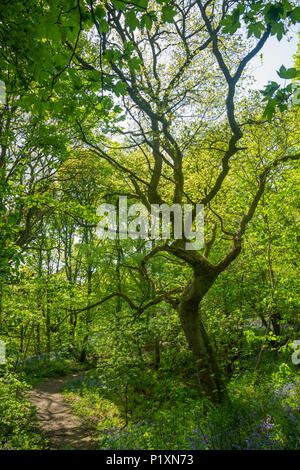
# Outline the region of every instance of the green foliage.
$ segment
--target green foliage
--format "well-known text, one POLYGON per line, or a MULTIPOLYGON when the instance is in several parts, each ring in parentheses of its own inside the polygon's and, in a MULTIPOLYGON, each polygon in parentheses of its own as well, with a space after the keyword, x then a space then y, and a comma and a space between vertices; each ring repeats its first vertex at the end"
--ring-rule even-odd
POLYGON ((24 450, 47 449, 47 440, 41 433, 34 421, 35 412, 28 401, 25 397, 20 398, 16 398, 16 391, 24 389, 29 386, 24 382, 20 382, 14 374, 10 373, 1 374, 0 381, 0 442, 2 450, 24 450))
MULTIPOLYGON (((192 450, 246 450, 299 449, 298 435, 300 422, 299 420, 297 400, 300 384, 296 371, 273 356, 269 356, 269 363, 264 368, 257 384, 253 387, 253 376, 249 374, 235 376, 230 383, 231 395, 231 403, 215 406, 181 392, 178 383, 169 384, 166 389, 169 399, 161 402, 158 388, 154 387, 150 390, 151 400, 144 399, 131 416, 128 424, 124 428, 124 410, 120 402, 115 400, 116 389, 105 382, 105 372, 100 376, 96 371, 89 377, 74 380, 65 387, 65 393, 74 411, 84 418, 93 422, 99 434, 99 448, 103 449, 192 450)), ((128 397, 128 403, 132 402, 133 389, 128 397)), ((167 386, 160 376, 161 386, 167 386)), ((252 364, 248 362, 248 367, 252 364)))
POLYGON ((299 20, 299 7, 292 4, 294 3, 284 0, 271 3, 264 1, 254 1, 245 3, 241 3, 228 14, 225 17, 222 22, 224 33, 234 34, 241 27, 241 23, 244 22, 248 30, 248 38, 253 35, 257 38, 260 38, 263 32, 270 28, 271 35, 276 35, 278 40, 280 41, 286 32, 286 19, 290 20, 295 25, 299 20))
POLYGON ((73 372, 84 369, 84 367, 79 364, 72 358, 66 359, 58 359, 54 357, 47 359, 42 358, 40 359, 37 357, 36 359, 26 363, 24 367, 24 376, 26 380, 30 383, 34 383, 47 378, 62 376, 67 375, 73 372))
POLYGON ((167 23, 171 23, 174 21, 174 17, 177 13, 173 6, 169 5, 164 5, 162 8, 162 21, 167 23))
MULTIPOLYGON (((0 76, 7 88, 6 104, 0 106, 0 339, 5 341, 9 366, 1 368, 0 389, 0 441, 4 449, 34 449, 46 447, 45 440, 39 438, 25 391, 27 384, 91 367, 91 372, 67 385, 63 392, 77 414, 95 426, 101 449, 299 449, 299 419, 297 415, 299 382, 291 362, 291 344, 299 335, 299 287, 297 283, 298 200, 299 182, 295 160, 300 147, 298 107, 291 100, 299 73, 299 56, 292 68, 279 67, 278 78, 293 81, 282 87, 272 80, 260 94, 247 90, 247 68, 243 68, 272 35, 280 41, 300 19, 300 8, 288 0, 224 2, 198 2, 152 1, 26 1, 11 0, 0 13, 0 34, 5 40, 1 45, 0 76), (97 207, 102 203, 117 204, 118 195, 126 195, 129 202, 205 203, 205 248, 192 252, 184 250, 173 241, 129 239, 98 240, 97 235, 97 207), (203 397, 203 375, 228 387, 229 400, 215 406, 203 397), (188 332, 200 332, 200 341, 192 349, 188 332), (259 351, 264 352, 261 368, 254 373, 259 351), (188 328, 190 318, 199 320, 188 328)), ((215 399, 213 387, 206 394, 215 399)))
POLYGON ((118 81, 114 87, 114 90, 117 96, 124 95, 125 95, 127 86, 125 85, 127 84, 121 81, 118 81))
POLYGON ((296 68, 292 68, 286 69, 283 65, 279 68, 281 69, 277 72, 280 78, 287 79, 293 79, 300 75, 300 73, 296 68))

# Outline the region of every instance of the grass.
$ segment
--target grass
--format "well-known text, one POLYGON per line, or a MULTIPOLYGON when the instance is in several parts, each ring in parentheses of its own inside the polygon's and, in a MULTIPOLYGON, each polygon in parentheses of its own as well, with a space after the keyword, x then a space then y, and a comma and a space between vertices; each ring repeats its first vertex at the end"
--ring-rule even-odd
POLYGON ((47 380, 53 377, 64 376, 75 372, 87 370, 89 365, 80 363, 72 358, 68 359, 45 358, 40 360, 30 362, 24 365, 24 378, 29 384, 33 385, 40 381, 47 380))
POLYGON ((36 412, 22 391, 24 391, 37 382, 51 379, 51 377, 63 376, 76 371, 84 371, 89 366, 78 363, 74 359, 58 358, 54 356, 49 358, 41 356, 29 361, 25 364, 21 381, 19 377, 19 371, 14 371, 16 365, 12 364, 1 370, 0 379, 0 449, 17 449, 27 450, 48 449, 48 442, 46 436, 38 427, 35 420, 36 412))
POLYGON ((253 449, 300 449, 300 381, 296 367, 283 361, 283 357, 271 352, 265 356, 261 371, 254 383, 253 376, 253 358, 243 365, 243 372, 234 374, 228 385, 232 403, 214 406, 198 398, 194 389, 183 385, 181 375, 170 380, 164 374, 158 375, 153 374, 152 386, 148 388, 147 393, 143 393, 140 386, 138 391, 133 387, 127 387, 127 401, 123 391, 110 386, 105 380, 105 374, 90 373, 85 377, 70 383, 64 388, 64 394, 71 404, 73 411, 84 419, 91 421, 98 430, 99 442, 99 449, 134 449, 159 450, 224 449, 228 450, 253 449))
POLYGON ((24 382, 19 382, 14 374, 10 373, 0 377, 0 449, 5 450, 16 450, 20 449, 25 450, 47 449, 48 445, 46 437, 37 426, 35 419, 35 411, 30 405, 29 401, 21 395, 16 399, 16 391, 24 388, 29 385, 24 382))
MULTIPOLYGON (((160 371, 154 371, 149 365, 139 373, 133 381, 124 383, 124 377, 118 377, 114 368, 106 368, 102 360, 101 368, 85 371, 84 375, 69 382, 62 390, 74 413, 94 427, 99 449, 190 450, 224 449, 228 450, 281 449, 300 449, 300 380, 297 366, 293 365, 288 357, 267 351, 258 375, 254 381, 253 369, 255 358, 245 359, 229 380, 228 385, 231 402, 215 406, 204 400, 199 399, 193 383, 187 383, 184 372, 170 375, 169 369, 163 360, 160 371)), ((25 364, 23 381, 19 382, 15 374, 7 372, 0 380, 0 440, 2 449, 40 449, 47 448, 47 441, 34 424, 34 411, 26 399, 22 398, 16 399, 16 388, 24 389, 37 381, 59 375, 65 375, 76 370, 85 370, 87 366, 77 363, 72 359, 45 358, 25 364)))

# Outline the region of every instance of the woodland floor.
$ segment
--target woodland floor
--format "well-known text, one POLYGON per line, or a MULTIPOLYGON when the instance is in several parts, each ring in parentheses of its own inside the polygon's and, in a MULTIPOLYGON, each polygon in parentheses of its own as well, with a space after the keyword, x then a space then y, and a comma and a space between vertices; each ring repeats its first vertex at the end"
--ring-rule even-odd
POLYGON ((33 389, 28 392, 29 399, 32 405, 37 407, 37 417, 40 427, 46 434, 49 439, 50 449, 55 450, 73 449, 76 450, 85 450, 96 449, 96 444, 91 435, 91 430, 76 416, 70 410, 70 405, 65 401, 63 396, 60 392, 61 387, 70 380, 82 374, 83 373, 74 373, 67 376, 55 378, 42 382, 36 384, 33 389))

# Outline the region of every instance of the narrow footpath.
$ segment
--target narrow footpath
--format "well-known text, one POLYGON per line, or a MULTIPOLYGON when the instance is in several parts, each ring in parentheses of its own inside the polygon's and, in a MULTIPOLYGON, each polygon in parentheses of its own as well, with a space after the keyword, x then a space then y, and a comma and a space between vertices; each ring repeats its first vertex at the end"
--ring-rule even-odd
POLYGON ((37 419, 42 430, 45 431, 49 439, 50 449, 55 450, 66 450, 70 449, 77 450, 87 450, 96 449, 96 443, 91 436, 92 430, 87 427, 81 420, 70 411, 70 405, 65 401, 63 396, 60 392, 61 387, 69 381, 81 375, 80 373, 75 373, 70 375, 53 379, 43 382, 38 383, 27 393, 31 404, 37 408, 37 419))

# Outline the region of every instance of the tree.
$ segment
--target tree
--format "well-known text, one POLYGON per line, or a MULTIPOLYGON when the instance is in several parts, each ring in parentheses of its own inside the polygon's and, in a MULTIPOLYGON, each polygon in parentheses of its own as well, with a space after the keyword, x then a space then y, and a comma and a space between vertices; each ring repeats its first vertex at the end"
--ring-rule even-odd
MULTIPOLYGON (((89 70, 99 71, 117 95, 124 96, 123 105, 136 127, 133 132, 125 130, 133 144, 141 148, 149 168, 149 177, 145 179, 137 172, 126 166, 126 160, 110 154, 97 142, 97 138, 80 125, 81 137, 93 152, 127 174, 134 190, 146 207, 164 202, 202 204, 211 211, 216 224, 219 218, 213 210, 231 174, 247 154, 249 129, 264 125, 263 119, 251 109, 247 112, 241 108, 238 98, 239 85, 249 63, 259 53, 270 36, 275 34, 280 41, 290 22, 297 23, 300 10, 289 2, 241 2, 237 4, 225 1, 204 3, 200 1, 151 4, 152 10, 147 12, 140 3, 140 13, 135 13, 135 6, 126 6, 118 2, 106 2, 100 6, 89 4, 96 35, 86 54, 73 51, 79 67, 89 70), (187 185, 187 144, 181 137, 179 123, 187 109, 197 113, 201 108, 202 114, 194 120, 196 131, 202 138, 201 153, 208 169, 202 189, 191 194, 187 185), (242 24, 251 39, 251 48, 245 52, 240 38, 236 39, 242 24), (211 94, 211 90, 218 82, 226 99, 213 106, 218 94, 211 94), (204 97, 202 108, 197 98, 208 88, 211 100, 204 97), (232 53, 228 51, 226 45, 227 41, 237 49, 232 53), (98 65, 97 54, 101 54, 100 69, 98 65)), ((154 255, 165 252, 187 263, 191 271, 191 277, 178 300, 177 307, 183 330, 196 360, 200 390, 217 402, 226 396, 225 384, 199 310, 201 302, 218 277, 240 254, 245 231, 254 214, 274 170, 300 157, 296 150, 288 145, 273 151, 272 158, 258 162, 252 182, 252 189, 245 187, 243 212, 237 204, 231 225, 233 230, 226 233, 232 243, 218 260, 212 253, 217 239, 216 229, 212 231, 202 252, 184 250, 185 240, 159 244, 144 257, 142 264, 144 269, 154 255)), ((271 119, 277 105, 283 112, 289 89, 273 97, 270 85, 265 92, 265 98, 268 102, 265 115, 271 119)), ((293 78, 292 74, 281 69, 281 76, 293 78)))
MULTIPOLYGON (((65 119, 71 146, 88 147, 90 152, 109 163, 124 179, 132 197, 139 200, 148 208, 153 204, 171 203, 176 204, 190 203, 193 207, 193 221, 196 216, 196 204, 203 204, 208 215, 206 243, 203 250, 184 250, 187 239, 156 243, 139 263, 140 276, 148 286, 147 297, 140 306, 119 289, 76 313, 86 311, 114 297, 121 298, 138 314, 164 301, 177 310, 185 336, 195 358, 200 392, 217 402, 227 397, 226 388, 211 340, 207 333, 200 307, 205 296, 217 279, 239 256, 246 230, 277 168, 283 168, 299 158, 298 141, 272 134, 273 144, 268 155, 262 156, 250 137, 256 129, 262 129, 266 138, 270 130, 268 122, 276 113, 285 111, 292 89, 290 85, 282 89, 274 82, 268 85, 263 93, 266 106, 264 113, 246 99, 243 80, 252 59, 259 53, 270 36, 276 35, 279 41, 287 31, 289 25, 299 22, 299 7, 288 1, 265 2, 216 0, 204 2, 197 0, 147 2, 143 0, 133 2, 65 0, 56 5, 51 2, 40 3, 32 0, 27 7, 12 1, 0 26, 5 33, 12 31, 15 39, 4 42, 2 57, 5 67, 4 80, 8 82, 9 73, 14 77, 11 94, 19 99, 18 90, 21 85, 21 106, 28 112, 38 112, 45 124, 50 119, 61 124, 65 119), (187 283, 161 291, 156 288, 151 269, 152 259, 165 253, 184 263, 191 277, 187 283), (13 20, 14 8, 28 20, 18 30, 13 20), (112 145, 108 137, 117 132, 127 136, 122 143, 112 145), (249 161, 249 175, 243 180, 243 160, 249 161), (122 103, 125 113, 125 126, 121 126, 122 103), (25 40, 18 53, 17 39, 25 40), (242 36, 246 31, 249 39, 247 47, 242 36), (113 104, 113 94, 120 103, 113 104), (196 173, 192 174, 189 167, 196 168, 196 173), (132 148, 139 150, 133 155, 132 148)), ((281 68, 278 75, 291 80, 297 76, 297 70, 281 68)), ((67 221, 65 228, 75 232, 67 221)))

